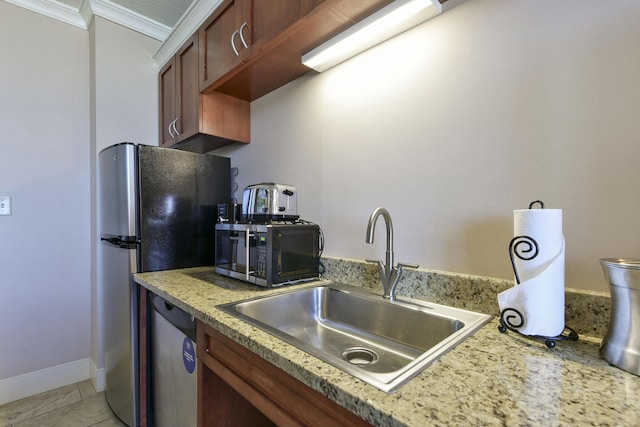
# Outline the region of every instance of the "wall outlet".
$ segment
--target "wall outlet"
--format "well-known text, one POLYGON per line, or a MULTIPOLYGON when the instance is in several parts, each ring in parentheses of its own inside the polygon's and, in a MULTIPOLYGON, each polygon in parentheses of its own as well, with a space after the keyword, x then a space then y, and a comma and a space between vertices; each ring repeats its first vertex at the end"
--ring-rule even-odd
POLYGON ((0 196, 0 215, 11 215, 11 197, 9 196, 0 196))

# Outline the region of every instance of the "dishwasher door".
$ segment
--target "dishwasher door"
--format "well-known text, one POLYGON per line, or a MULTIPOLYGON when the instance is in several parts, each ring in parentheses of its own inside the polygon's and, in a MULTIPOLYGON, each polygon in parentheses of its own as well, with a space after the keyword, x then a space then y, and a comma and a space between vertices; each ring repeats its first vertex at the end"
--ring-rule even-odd
POLYGON ((156 295, 151 294, 151 304, 153 308, 151 319, 151 340, 152 360, 153 418, 155 427, 196 427, 197 421, 197 385, 196 362, 195 333, 195 320, 191 315, 172 305, 156 295))

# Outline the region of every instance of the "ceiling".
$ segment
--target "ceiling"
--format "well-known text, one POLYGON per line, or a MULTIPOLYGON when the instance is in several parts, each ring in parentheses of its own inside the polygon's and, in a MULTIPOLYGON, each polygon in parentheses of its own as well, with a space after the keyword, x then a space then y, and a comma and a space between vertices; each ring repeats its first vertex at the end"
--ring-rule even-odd
POLYGON ((2 0, 67 23, 86 29, 94 15, 100 16, 161 41, 166 39, 185 14, 197 0, 2 0))

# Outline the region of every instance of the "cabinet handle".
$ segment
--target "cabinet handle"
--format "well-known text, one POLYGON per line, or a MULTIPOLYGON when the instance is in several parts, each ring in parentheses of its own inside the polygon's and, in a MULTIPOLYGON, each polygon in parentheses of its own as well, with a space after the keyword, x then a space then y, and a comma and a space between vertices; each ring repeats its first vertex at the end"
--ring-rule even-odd
POLYGON ((171 138, 175 138, 176 136, 172 131, 172 127, 177 119, 174 119, 168 126, 168 130, 170 134, 171 138))
POLYGON ((175 134, 176 137, 182 134, 182 132, 178 131, 176 125, 179 119, 179 117, 172 122, 172 123, 175 134))
POLYGON ((242 25, 238 31, 240 36, 241 41, 244 48, 248 48, 248 44, 247 44, 243 35, 243 30, 244 28, 248 28, 248 23, 245 21, 242 25))
MULTIPOLYGON (((236 48, 234 41, 235 36, 238 34, 239 34, 239 30, 237 30, 233 32, 231 36, 231 40, 230 40, 232 48, 236 56, 239 56, 240 54, 238 50, 236 48)), ((242 40, 242 35, 241 37, 241 42, 242 40)))

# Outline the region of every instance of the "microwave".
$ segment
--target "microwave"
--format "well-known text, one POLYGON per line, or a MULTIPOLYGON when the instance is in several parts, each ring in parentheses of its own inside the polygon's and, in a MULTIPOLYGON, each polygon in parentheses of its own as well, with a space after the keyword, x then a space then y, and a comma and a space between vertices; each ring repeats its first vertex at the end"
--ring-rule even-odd
POLYGON ((318 225, 303 223, 238 224, 218 223, 215 227, 215 269, 216 273, 242 280, 261 286, 270 287, 278 286, 288 283, 311 279, 319 277, 320 239, 320 230, 318 225))

